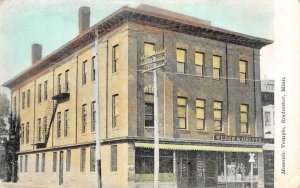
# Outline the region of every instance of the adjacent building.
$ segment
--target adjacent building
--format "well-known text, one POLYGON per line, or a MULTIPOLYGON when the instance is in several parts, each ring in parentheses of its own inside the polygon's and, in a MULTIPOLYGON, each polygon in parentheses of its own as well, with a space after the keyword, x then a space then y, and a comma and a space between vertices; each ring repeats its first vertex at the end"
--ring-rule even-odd
POLYGON ((275 121, 274 92, 274 80, 263 80, 261 81, 262 103, 263 114, 264 134, 264 139, 265 143, 263 147, 264 151, 264 165, 265 187, 268 188, 273 188, 274 186, 274 145, 275 125, 275 121))
POLYGON ((12 113, 21 118, 21 134, 19 158, 19 182, 26 184, 38 184, 67 187, 97 187, 97 168, 101 169, 101 179, 102 187, 153 187, 154 146, 153 141, 154 114, 152 73, 142 73, 141 59, 146 56, 152 56, 157 50, 164 49, 165 65, 157 70, 158 103, 160 138, 160 160, 159 179, 161 187, 249 187, 251 183, 256 187, 264 187, 263 131, 259 52, 262 47, 271 43, 271 41, 234 32, 212 26, 210 22, 146 5, 141 5, 135 8, 124 6, 93 26, 89 28, 89 8, 83 6, 79 11, 79 33, 77 37, 45 57, 41 56, 42 47, 38 44, 32 45, 32 65, 3 85, 11 89, 12 113), (100 134, 101 148, 101 167, 96 165, 96 134, 99 129, 100 134), (254 159, 250 160, 249 154, 255 154, 254 159), (97 119, 99 115, 99 125, 97 119))

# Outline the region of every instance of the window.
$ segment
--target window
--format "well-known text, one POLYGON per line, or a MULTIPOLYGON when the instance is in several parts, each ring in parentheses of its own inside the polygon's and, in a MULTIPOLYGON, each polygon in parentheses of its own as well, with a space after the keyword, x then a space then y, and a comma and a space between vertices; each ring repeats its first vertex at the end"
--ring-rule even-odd
POLYGON ((199 130, 205 130, 205 100, 196 99, 196 128, 199 130))
MULTIPOLYGON (((154 172, 154 150, 152 149, 150 149, 136 148, 135 165, 135 170, 136 174, 153 174, 154 172)), ((159 172, 160 173, 173 173, 173 153, 172 151, 164 150, 160 150, 159 163, 160 161, 159 172)))
POLYGON ((60 138, 61 136, 61 112, 58 112, 57 115, 57 138, 60 138))
POLYGON ((23 172, 23 156, 20 156, 20 172, 23 172))
POLYGON ((219 56, 213 56, 213 79, 216 80, 220 80, 221 72, 221 57, 219 56))
POLYGON ((24 135, 25 137, 24 132, 24 124, 22 124, 21 127, 21 139, 20 137, 21 141, 21 144, 24 144, 24 135))
POLYGON ((118 122, 119 108, 118 103, 119 103, 118 99, 119 100, 118 94, 116 94, 112 96, 112 128, 116 128, 118 126, 118 122))
POLYGON ((48 98, 48 81, 45 81, 44 84, 44 100, 47 100, 48 98))
POLYGON ((42 102, 41 101, 41 95, 42 85, 40 83, 38 86, 38 103, 42 102))
POLYGON ((91 147, 90 150, 90 171, 95 171, 95 147, 91 147))
POLYGON ((36 154, 36 159, 35 168, 35 172, 39 172, 39 154, 36 154))
POLYGON ((96 119, 96 105, 95 107, 96 104, 94 100, 91 104, 91 132, 94 132, 95 131, 96 119))
POLYGON ((153 127, 154 125, 154 110, 153 95, 151 94, 145 94, 145 127, 153 127))
POLYGON ((86 104, 85 104, 83 105, 82 106, 82 132, 81 130, 82 134, 86 132, 87 119, 86 104))
POLYGON ((195 71, 196 75, 201 76, 203 76, 203 72, 204 58, 204 54, 202 53, 196 52, 195 55, 195 71))
POLYGON ((41 168, 41 172, 45 172, 45 153, 42 153, 42 161, 41 168))
POLYGON ((186 98, 180 97, 178 97, 177 100, 177 105, 178 121, 178 128, 181 129, 186 129, 186 106, 187 108, 186 98))
POLYGON ((28 155, 25 155, 25 167, 24 171, 27 172, 28 172, 28 155))
POLYGON ((38 136, 37 134, 38 138, 39 143, 40 142, 42 138, 41 136, 42 134, 42 129, 41 125, 42 127, 41 122, 41 118, 39 118, 38 121, 38 136))
POLYGON ((269 112, 265 112, 265 118, 264 116, 265 120, 265 126, 271 126, 270 121, 271 123, 271 113, 269 112))
POLYGON ((26 125, 26 144, 30 143, 29 142, 29 122, 27 122, 26 125))
POLYGON ((66 70, 65 73, 65 92, 68 92, 69 90, 69 70, 66 70))
POLYGON ((154 54, 154 44, 150 43, 144 43, 144 54, 145 56, 149 56, 154 54))
POLYGON ((67 150, 66 166, 66 171, 69 172, 71 167, 71 150, 67 150))
POLYGON ((215 102, 213 103, 214 111, 214 123, 215 131, 222 131, 222 102, 215 102))
POLYGON ((43 124, 43 138, 46 138, 47 124, 47 117, 44 117, 43 124))
POLYGON ((57 84, 57 94, 60 94, 62 90, 61 89, 61 74, 58 75, 57 84))
POLYGON ((86 69, 87 61, 84 61, 82 64, 82 85, 85 85, 86 84, 87 74, 86 69))
POLYGON ((53 152, 53 169, 52 167, 53 172, 56 172, 57 166, 57 152, 53 152))
POLYGON ((241 61, 240 59, 239 64, 240 79, 240 83, 244 84, 246 83, 247 75, 247 62, 245 61, 241 61))
POLYGON ((180 73, 185 73, 185 69, 186 55, 186 50, 180 49, 176 49, 176 53, 177 67, 177 72, 180 73))
POLYGON ((111 145, 111 171, 117 171, 117 145, 111 145))
POLYGON ((95 61, 95 56, 92 57, 92 62, 91 67, 92 65, 91 72, 91 81, 95 81, 96 77, 95 61))
POLYGON ((83 172, 85 171, 86 155, 86 149, 84 148, 81 149, 81 154, 80 167, 80 171, 83 172))
POLYGON ((27 106, 29 109, 30 105, 30 90, 27 90, 27 106))
POLYGON ((119 57, 120 59, 120 54, 119 45, 115 45, 113 48, 113 62, 112 62, 113 64, 112 69, 112 73, 118 72, 119 68, 120 68, 119 65, 120 60, 119 57))
POLYGON ((69 110, 65 110, 64 115, 64 137, 67 137, 68 135, 68 114, 69 110))
POLYGON ((249 132, 248 119, 248 105, 244 104, 241 104, 240 107, 240 111, 241 127, 241 132, 243 133, 247 133, 249 132))
POLYGON ((22 109, 25 109, 25 92, 23 92, 22 95, 22 109))

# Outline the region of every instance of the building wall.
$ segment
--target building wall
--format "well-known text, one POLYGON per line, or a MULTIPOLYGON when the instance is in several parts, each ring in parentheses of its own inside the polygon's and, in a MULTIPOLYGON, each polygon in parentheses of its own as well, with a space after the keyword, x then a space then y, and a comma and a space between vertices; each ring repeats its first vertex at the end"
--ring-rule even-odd
POLYGON ((215 41, 208 39, 144 26, 136 24, 130 23, 129 40, 129 63, 129 76, 135 78, 129 80, 129 109, 135 108, 131 115, 129 128, 133 135, 136 131, 138 136, 153 137, 153 128, 144 128, 144 117, 136 113, 144 111, 144 105, 135 105, 138 104, 144 104, 144 87, 152 83, 152 78, 151 73, 141 73, 142 68, 140 59, 143 54, 143 46, 145 42, 154 43, 157 49, 166 48, 166 65, 158 71, 158 78, 159 106, 159 114, 160 130, 161 137, 170 138, 202 139, 211 140, 215 132, 213 125, 213 101, 223 101, 223 111, 222 116, 223 122, 223 133, 230 135, 262 136, 261 130, 260 88, 258 82, 253 82, 253 80, 259 80, 259 55, 257 50, 236 45, 215 41), (187 117, 187 130, 178 130, 177 113, 177 96, 187 97, 188 108, 187 117), (195 113, 195 99, 203 99, 206 101, 205 112, 207 130, 202 131, 196 130, 195 113), (249 124, 250 130, 248 134, 242 134, 240 130, 240 104, 245 104, 249 105, 249 124), (186 74, 178 74, 176 68, 176 48, 185 49, 187 53, 186 68, 186 74), (195 51, 205 53, 204 72, 203 77, 195 76, 194 55, 195 51), (212 80, 212 55, 222 56, 221 80, 212 80), (248 62, 248 77, 249 81, 245 84, 240 84, 239 79, 239 60, 243 60, 248 62))

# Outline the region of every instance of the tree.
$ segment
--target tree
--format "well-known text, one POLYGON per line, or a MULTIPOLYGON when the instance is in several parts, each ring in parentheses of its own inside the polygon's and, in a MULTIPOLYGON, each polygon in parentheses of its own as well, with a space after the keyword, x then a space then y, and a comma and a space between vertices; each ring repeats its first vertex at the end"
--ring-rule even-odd
POLYGON ((9 100, 5 94, 1 94, 0 92, 0 145, 1 149, 0 153, 0 179, 4 179, 6 175, 8 165, 7 160, 6 150, 8 133, 7 123, 7 119, 8 119, 10 103, 9 100), (4 152, 2 149, 2 148, 4 148, 4 152))

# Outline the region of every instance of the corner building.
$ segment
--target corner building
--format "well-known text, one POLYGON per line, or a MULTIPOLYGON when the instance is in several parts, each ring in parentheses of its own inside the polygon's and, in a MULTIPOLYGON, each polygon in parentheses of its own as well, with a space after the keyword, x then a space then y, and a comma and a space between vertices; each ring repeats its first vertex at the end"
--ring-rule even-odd
POLYGON ((79 14, 79 25, 81 33, 74 39, 44 58, 40 59, 41 45, 33 45, 33 65, 3 85, 11 89, 12 107, 13 114, 21 118, 21 148, 19 154, 19 182, 25 184, 45 185, 51 187, 97 187, 95 148, 96 130, 99 127, 101 146, 101 175, 103 187, 133 187, 140 188, 153 186, 154 146, 153 88, 152 73, 142 73, 141 58, 145 55, 151 55, 156 50, 165 49, 166 65, 158 69, 158 99, 160 143, 160 171, 159 175, 160 187, 249 187, 251 182, 251 172, 254 187, 264 187, 262 107, 261 103, 259 50, 272 41, 229 31, 211 26, 211 22, 140 4, 137 8, 123 7, 93 26, 89 28, 89 8, 82 8, 79 14), (252 172, 249 161, 249 153, 255 154, 252 172), (98 114, 100 124, 95 124, 98 114))

